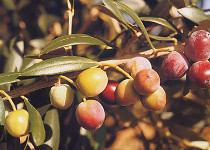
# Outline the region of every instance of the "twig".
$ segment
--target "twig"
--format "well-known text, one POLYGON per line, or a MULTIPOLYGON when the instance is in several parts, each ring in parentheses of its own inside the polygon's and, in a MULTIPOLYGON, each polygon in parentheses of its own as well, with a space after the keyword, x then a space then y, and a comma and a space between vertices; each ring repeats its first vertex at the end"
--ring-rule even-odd
MULTIPOLYGON (((48 80, 41 78, 30 84, 25 86, 19 87, 11 91, 8 91, 7 93, 10 97, 14 98, 19 97, 22 95, 26 95, 27 94, 43 88, 50 87, 57 83, 59 74, 54 76, 52 76, 48 77, 48 80)), ((128 60, 134 57, 140 56, 148 58, 148 59, 158 57, 163 56, 169 53, 169 51, 163 51, 159 52, 154 55, 153 53, 153 49, 150 49, 145 51, 133 54, 125 55, 121 57, 115 58, 109 60, 101 61, 101 63, 111 64, 114 65, 118 65, 126 63, 128 60)), ((160 44, 159 42, 159 48, 163 47, 165 49, 175 50, 180 52, 183 51, 183 44, 174 45, 173 43, 166 43, 160 44)), ((72 79, 77 77, 81 71, 77 71, 79 72, 73 72, 65 74, 63 74, 67 77, 72 79)), ((7 100, 6 96, 5 98, 4 96, 3 100, 7 100)))

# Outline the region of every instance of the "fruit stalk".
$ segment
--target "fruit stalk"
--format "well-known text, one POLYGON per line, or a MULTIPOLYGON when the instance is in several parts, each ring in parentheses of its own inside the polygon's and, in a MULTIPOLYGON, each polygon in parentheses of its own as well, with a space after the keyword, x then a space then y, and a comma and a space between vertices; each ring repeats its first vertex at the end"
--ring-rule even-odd
POLYGON ((59 86, 61 82, 59 81, 62 79, 66 80, 67 81, 73 85, 74 87, 78 89, 78 88, 74 81, 67 77, 62 75, 61 74, 58 78, 58 84, 59 86))
POLYGON ((11 105, 13 110, 15 111, 16 109, 15 105, 12 100, 11 98, 5 91, 1 90, 0 89, 0 93, 4 95, 10 103, 10 105, 11 105))
MULTIPOLYGON (((60 85, 61 81, 59 80, 63 79, 67 81, 71 84, 79 91, 79 89, 76 84, 73 80, 63 75, 60 75, 58 78, 58 85, 60 85)), ((85 103, 86 99, 85 96, 80 92, 80 94, 82 95, 82 99, 85 103)))
POLYGON ((133 81, 134 80, 133 77, 129 76, 131 75, 129 74, 121 68, 119 66, 111 64, 105 63, 101 63, 101 66, 108 66, 113 68, 124 74, 126 77, 133 81))

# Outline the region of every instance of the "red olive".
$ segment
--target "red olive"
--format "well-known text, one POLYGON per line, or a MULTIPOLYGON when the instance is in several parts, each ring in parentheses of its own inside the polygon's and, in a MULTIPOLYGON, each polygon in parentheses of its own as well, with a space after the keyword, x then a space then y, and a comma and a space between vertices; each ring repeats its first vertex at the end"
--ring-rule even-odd
POLYGON ((116 87, 117 87, 119 83, 118 82, 113 80, 109 80, 107 85, 105 89, 103 90, 101 94, 99 94, 99 98, 100 98, 105 102, 109 104, 116 104, 116 101, 114 93, 115 93, 116 87))

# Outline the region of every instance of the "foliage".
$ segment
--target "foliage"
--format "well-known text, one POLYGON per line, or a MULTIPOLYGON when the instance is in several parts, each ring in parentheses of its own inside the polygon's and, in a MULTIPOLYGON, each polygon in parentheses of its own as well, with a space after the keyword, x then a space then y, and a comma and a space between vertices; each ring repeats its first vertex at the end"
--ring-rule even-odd
POLYGON ((127 4, 130 2, 108 0, 104 0, 100 3, 95 0, 83 1, 62 1, 56 0, 52 1, 2 0, 0 7, 0 26, 0 61, 1 65, 0 72, 0 90, 5 90, 17 106, 27 109, 30 116, 31 130, 29 136, 20 144, 19 139, 10 137, 4 129, 4 121, 8 106, 6 102, 7 98, 2 94, 0 98, 0 150, 11 149, 6 144, 17 141, 13 148, 18 149, 31 148, 40 149, 73 149, 93 149, 97 150, 110 149, 172 149, 210 149, 209 131, 210 127, 209 116, 209 89, 194 88, 190 83, 187 76, 177 80, 169 80, 161 73, 161 64, 165 55, 174 50, 182 53, 185 40, 194 30, 210 30, 210 16, 205 14, 205 10, 200 9, 193 3, 187 3, 183 0, 176 1, 172 0, 155 1, 155 5, 141 1, 144 8, 148 8, 147 13, 137 13, 127 4), (50 87, 65 80, 58 79, 59 75, 64 75, 73 81, 82 71, 92 67, 102 67, 106 72, 109 78, 119 82, 126 78, 120 72, 101 64, 105 63, 122 67, 130 59, 137 56, 142 56, 149 59, 153 67, 161 77, 161 86, 165 89, 167 97, 167 106, 161 111, 148 111, 138 102, 128 107, 105 104, 100 98, 95 97, 104 107, 106 114, 106 119, 101 128, 93 132, 80 128, 76 120, 75 111, 83 96, 77 91, 72 106, 65 110, 60 110, 50 105, 49 94, 50 87), (27 98, 20 99, 24 94, 27 98), (73 20, 68 16, 73 15, 73 20), (70 9, 68 4, 72 4, 70 9), (72 34, 70 30, 72 25, 72 34))

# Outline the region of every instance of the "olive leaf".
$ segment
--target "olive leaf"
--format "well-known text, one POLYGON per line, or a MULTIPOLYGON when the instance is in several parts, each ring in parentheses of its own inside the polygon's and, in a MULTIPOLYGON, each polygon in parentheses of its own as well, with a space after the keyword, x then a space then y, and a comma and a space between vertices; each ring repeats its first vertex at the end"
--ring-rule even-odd
POLYGON ((165 41, 174 41, 175 39, 176 38, 165 37, 152 35, 149 35, 149 37, 156 40, 165 41))
POLYGON ((151 47, 151 48, 155 48, 154 47, 151 41, 144 25, 141 20, 135 12, 130 8, 126 5, 122 3, 116 2, 115 2, 117 5, 118 6, 130 16, 135 22, 139 27, 143 33, 146 39, 151 47))
POLYGON ((178 32, 176 28, 169 22, 165 19, 164 18, 156 17, 141 17, 139 18, 143 21, 153 22, 164 26, 167 27, 173 31, 178 32))
POLYGON ((11 83, 17 82, 21 80, 17 79, 19 77, 20 73, 15 72, 13 73, 4 73, 0 74, 0 85, 11 83))
POLYGON ((198 24, 202 21, 209 19, 210 19, 210 15, 206 15, 203 10, 199 9, 200 8, 188 7, 183 7, 185 8, 178 9, 178 11, 181 15, 195 23, 198 24))
POLYGON ((128 25, 127 21, 126 20, 120 11, 117 7, 115 3, 114 4, 113 0, 102 0, 104 4, 117 18, 126 25, 128 25))
POLYGON ((42 55, 54 50, 55 50, 62 47, 73 45, 85 44, 94 45, 108 45, 105 42, 97 38, 84 34, 73 34, 69 35, 65 35, 57 38, 48 43, 45 48, 41 51, 40 55, 42 55))
POLYGON ((124 22, 120 19, 109 9, 103 5, 98 5, 94 6, 96 8, 100 11, 111 17, 115 19, 119 22, 127 26, 128 25, 127 22, 124 22))
POLYGON ((55 109, 52 109, 46 112, 45 119, 44 117, 44 122, 46 126, 46 133, 48 138, 49 138, 42 146, 44 147, 46 145, 50 147, 50 149, 54 150, 58 150, 60 141, 60 130, 59 117, 57 109, 53 108, 55 109))
POLYGON ((48 75, 52 75, 69 72, 77 71, 86 69, 91 67, 98 66, 99 64, 98 62, 91 59, 86 58, 82 57, 74 56, 62 56, 60 57, 53 58, 45 60, 44 60, 28 68, 21 73, 21 76, 39 76, 48 75))
POLYGON ((37 110, 40 114, 42 116, 45 114, 51 105, 52 104, 49 104, 45 105, 41 107, 37 108, 37 110))
POLYGON ((30 122, 31 127, 30 125, 30 127, 32 135, 33 140, 36 146, 38 146, 44 143, 45 137, 46 137, 44 125, 40 114, 29 102, 26 98, 24 98, 24 102, 27 108, 29 114, 30 122))

